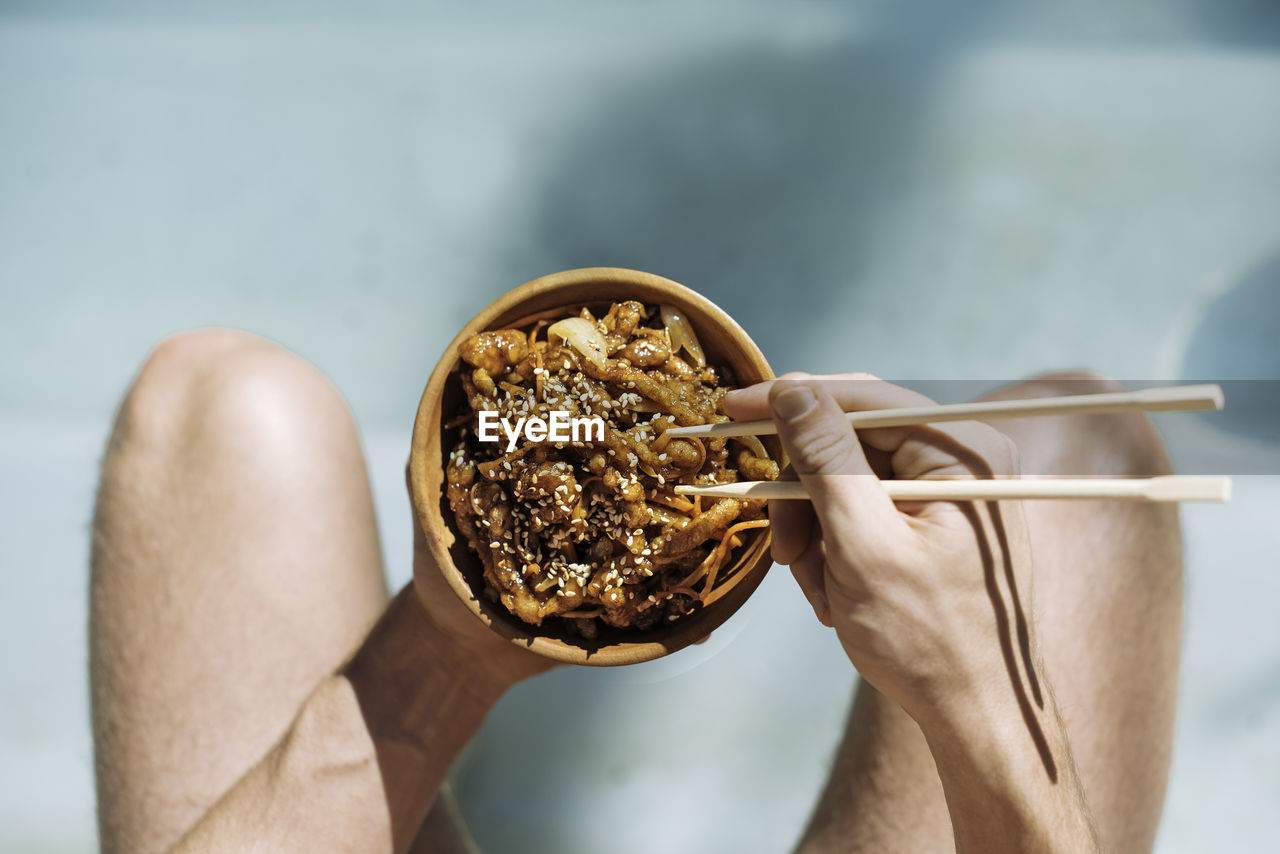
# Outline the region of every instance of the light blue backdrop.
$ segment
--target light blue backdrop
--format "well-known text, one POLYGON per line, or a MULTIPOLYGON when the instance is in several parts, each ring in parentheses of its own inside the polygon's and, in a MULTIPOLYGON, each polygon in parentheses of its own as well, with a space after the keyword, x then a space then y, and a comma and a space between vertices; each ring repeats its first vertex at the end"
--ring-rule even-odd
MULTIPOLYGON (((392 584, 408 578, 408 515, 401 482, 410 421, 426 375, 458 326, 502 290, 554 269, 601 264, 651 269, 701 290, 732 311, 780 370, 868 370, 889 378, 1006 380, 1049 368, 1089 366, 1129 379, 1280 378, 1280 18, 1273 5, 1235 0, 1109 3, 589 3, 363 4, 358 17, 343 4, 198 3, 179 15, 166 2, 6 3, 0 11, 0 721, 0 851, 85 852, 95 848, 85 662, 87 532, 95 469, 114 404, 151 343, 189 325, 232 324, 275 338, 320 365, 348 396, 362 426, 375 482, 392 584)), ((493 852, 785 850, 822 782, 853 676, 832 638, 816 626, 785 572, 774 572, 741 614, 704 647, 624 672, 561 671, 514 691, 459 768, 458 786, 477 835, 493 852), (540 743, 525 733, 529 718, 581 720, 580 728, 540 743), (564 750, 581 758, 546 771, 544 757, 564 750), (662 812, 661 829, 636 815, 637 803, 662 812)), ((1278 477, 1241 477, 1231 507, 1187 507, 1189 594, 1185 675, 1176 761, 1159 851, 1264 850, 1280 828, 1280 634, 1275 629, 1278 477)), ((1280 471, 1274 419, 1231 431, 1191 416, 1169 424, 1180 459, 1217 447, 1248 471, 1280 471)))

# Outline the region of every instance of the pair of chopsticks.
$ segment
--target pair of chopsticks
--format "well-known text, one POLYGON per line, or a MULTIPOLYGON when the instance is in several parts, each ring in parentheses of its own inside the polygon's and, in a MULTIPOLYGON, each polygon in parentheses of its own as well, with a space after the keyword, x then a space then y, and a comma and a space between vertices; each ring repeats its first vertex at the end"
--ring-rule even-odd
MULTIPOLYGON (((879 482, 893 501, 1041 499, 1111 500, 1158 502, 1198 501, 1224 502, 1230 499, 1231 483, 1228 477, 1171 475, 1147 478, 983 479, 953 478, 879 482)), ((1224 402, 1221 387, 1212 384, 1104 393, 853 412, 846 415, 853 428, 893 427, 966 420, 986 420, 1050 415, 1111 413, 1130 411, 1150 412, 1220 410, 1224 402)), ((804 499, 809 498, 801 481, 757 481, 708 486, 676 486, 676 494, 716 497, 770 499, 804 499)), ((673 427, 665 432, 672 437, 717 438, 776 434, 776 425, 770 420, 673 427)))

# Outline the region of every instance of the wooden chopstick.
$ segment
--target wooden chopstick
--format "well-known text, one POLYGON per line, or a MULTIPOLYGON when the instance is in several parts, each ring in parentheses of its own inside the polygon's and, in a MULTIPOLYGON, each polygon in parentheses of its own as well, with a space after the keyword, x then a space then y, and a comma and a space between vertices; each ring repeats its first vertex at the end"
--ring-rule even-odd
MULTIPOLYGON (((1146 478, 984 479, 957 478, 910 480, 880 480, 880 484, 894 501, 932 500, 963 501, 1041 499, 1108 500, 1153 502, 1227 502, 1231 494, 1231 478, 1215 476, 1184 476, 1170 475, 1146 478)), ((787 499, 807 499, 809 495, 800 481, 756 481, 707 486, 677 485, 676 494, 722 498, 787 499)), ((869 477, 873 475, 846 475, 850 477, 869 477)))
MULTIPOLYGON (((1217 410, 1223 407, 1223 393, 1216 383, 1107 393, 1040 398, 988 401, 921 407, 851 412, 846 416, 854 428, 889 427, 966 420, 981 420, 1049 415, 1143 411, 1151 412, 1170 411, 1217 410)), ((673 437, 701 437, 712 438, 777 434, 773 420, 761 420, 668 428, 665 434, 673 437)))

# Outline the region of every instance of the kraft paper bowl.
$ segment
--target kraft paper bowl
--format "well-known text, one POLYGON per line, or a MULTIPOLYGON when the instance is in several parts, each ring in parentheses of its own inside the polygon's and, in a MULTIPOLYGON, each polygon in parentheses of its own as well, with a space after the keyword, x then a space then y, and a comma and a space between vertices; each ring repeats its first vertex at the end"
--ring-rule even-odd
MULTIPOLYGON (((410 493, 415 514, 432 555, 451 588, 477 618, 500 635, 543 656, 565 663, 601 666, 632 664, 664 656, 702 639, 731 616, 756 589, 770 565, 768 528, 745 531, 744 545, 735 550, 735 563, 742 560, 742 568, 725 583, 733 585, 718 600, 676 621, 644 631, 617 629, 601 624, 597 638, 589 640, 571 634, 554 618, 537 627, 524 623, 486 595, 481 561, 457 529, 443 489, 448 454, 457 440, 457 428, 446 428, 463 403, 458 344, 480 331, 522 325, 537 316, 558 309, 578 310, 582 305, 605 308, 611 302, 633 299, 649 305, 671 304, 681 309, 695 330, 710 364, 730 367, 740 386, 773 378, 773 372, 758 347, 725 311, 687 287, 653 274, 619 268, 587 268, 556 273, 533 280, 501 296, 467 323, 447 348, 426 384, 416 415, 409 464, 410 493)), ((775 459, 781 459, 776 445, 765 442, 775 459)))

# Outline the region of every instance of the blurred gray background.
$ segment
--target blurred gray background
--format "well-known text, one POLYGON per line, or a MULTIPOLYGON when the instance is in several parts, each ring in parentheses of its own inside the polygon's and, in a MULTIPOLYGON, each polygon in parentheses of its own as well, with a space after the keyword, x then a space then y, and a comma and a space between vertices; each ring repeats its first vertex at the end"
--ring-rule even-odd
MULTIPOLYGON (((498 293, 548 271, 595 264, 650 269, 701 290, 734 314, 780 370, 866 370, 897 380, 1008 380, 1046 369, 1087 366, 1129 379, 1280 379, 1280 6, 1261 0, 880 2, 562 2, 320 4, 87 2, 0 2, 0 851, 87 852, 96 849, 86 674, 87 527, 97 464, 115 403, 150 346, 169 331, 220 323, 270 336, 316 362, 346 394, 361 424, 377 494, 391 584, 408 579, 409 531, 402 472, 414 408, 426 376, 455 330, 498 293)), ((456 785, 477 837, 490 852, 784 851, 795 837, 825 776, 854 675, 782 569, 708 645, 619 671, 561 670, 507 696, 457 768, 456 785), (542 742, 530 738, 529 719, 570 716, 580 725, 542 742)), ((1158 848, 1162 852, 1268 850, 1280 828, 1280 631, 1276 631, 1280 490, 1280 472, 1275 400, 1267 397, 1239 418, 1165 418, 1177 459, 1233 459, 1234 504, 1184 507, 1189 576, 1184 678, 1175 766, 1158 848)))

